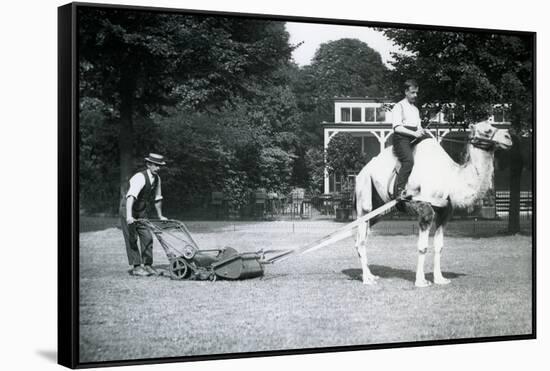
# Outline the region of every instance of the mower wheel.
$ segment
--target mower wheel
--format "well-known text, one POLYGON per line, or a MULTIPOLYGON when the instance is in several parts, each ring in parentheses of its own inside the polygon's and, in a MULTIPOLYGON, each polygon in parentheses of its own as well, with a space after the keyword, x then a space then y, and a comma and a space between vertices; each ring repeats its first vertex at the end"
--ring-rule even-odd
POLYGON ((170 269, 170 277, 173 279, 178 280, 182 280, 188 277, 190 270, 187 263, 185 259, 181 257, 177 257, 179 258, 172 259, 170 262, 169 271, 170 269))

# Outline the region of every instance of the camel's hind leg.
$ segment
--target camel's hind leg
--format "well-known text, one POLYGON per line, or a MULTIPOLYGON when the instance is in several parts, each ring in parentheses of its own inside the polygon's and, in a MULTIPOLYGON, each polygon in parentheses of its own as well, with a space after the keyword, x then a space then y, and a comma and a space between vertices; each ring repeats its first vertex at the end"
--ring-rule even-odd
POLYGON ((443 246, 443 234, 444 228, 441 224, 436 230, 434 236, 434 283, 439 284, 447 284, 451 282, 450 280, 445 278, 442 274, 441 269, 441 253, 443 246))
POLYGON ((366 248, 368 236, 370 234, 370 230, 369 221, 360 224, 357 229, 356 246, 361 262, 362 270, 362 274, 363 284, 375 284, 379 277, 373 274, 372 273, 368 265, 367 252, 367 248, 366 248))
MULTIPOLYGON (((373 208, 373 195, 374 190, 373 188, 371 176, 367 168, 364 168, 359 174, 356 179, 355 200, 355 207, 357 214, 357 219, 374 209, 373 208)), ((367 241, 370 230, 371 221, 366 221, 365 223, 361 223, 357 228, 356 242, 355 246, 360 258, 362 269, 362 278, 364 284, 372 284, 376 283, 377 276, 373 275, 368 266, 367 251, 367 241)))
POLYGON ((451 281, 443 276, 441 270, 441 254, 444 244, 444 227, 450 217, 452 213, 452 209, 449 205, 448 207, 440 209, 436 211, 436 220, 435 224, 436 228, 434 236, 434 283, 443 285, 445 284, 449 284, 451 281))
POLYGON ((426 254, 427 254, 429 238, 429 233, 432 222, 434 218, 434 209, 427 203, 423 202, 416 205, 416 210, 419 216, 419 234, 417 247, 418 251, 417 269, 416 274, 415 286, 420 287, 426 287, 432 284, 426 280, 425 275, 424 266, 426 254))

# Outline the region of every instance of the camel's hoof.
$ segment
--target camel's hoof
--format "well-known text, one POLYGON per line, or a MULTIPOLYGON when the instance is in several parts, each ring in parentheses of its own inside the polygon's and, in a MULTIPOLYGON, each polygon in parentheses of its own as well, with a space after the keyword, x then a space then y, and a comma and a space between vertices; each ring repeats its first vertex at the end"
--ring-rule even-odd
POLYGON ((420 280, 422 281, 417 280, 415 283, 415 286, 420 288, 427 287, 431 286, 431 282, 430 282, 426 280, 420 280))
POLYGON ((436 278, 434 279, 434 283, 440 285, 446 285, 450 283, 452 281, 443 277, 440 278, 436 278))

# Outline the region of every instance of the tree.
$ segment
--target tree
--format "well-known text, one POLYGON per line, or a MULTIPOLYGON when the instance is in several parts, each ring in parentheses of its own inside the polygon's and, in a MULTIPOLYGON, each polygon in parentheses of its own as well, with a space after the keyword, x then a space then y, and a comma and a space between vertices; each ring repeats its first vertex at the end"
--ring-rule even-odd
POLYGON ((155 114, 166 114, 173 107, 201 112, 213 111, 240 96, 252 96, 255 92, 250 88, 257 81, 265 81, 271 78, 271 72, 288 63, 292 49, 282 22, 247 20, 235 17, 230 18, 182 15, 178 14, 151 14, 147 12, 125 10, 84 8, 80 7, 78 17, 79 27, 80 96, 97 98, 105 104, 111 122, 118 127, 118 153, 120 161, 120 195, 125 195, 128 179, 135 166, 134 159, 143 154, 143 147, 136 151, 135 122, 140 118, 148 119, 155 114))
MULTIPOLYGON (((380 54, 363 42, 356 39, 341 39, 322 44, 316 52, 311 64, 300 69, 293 85, 293 89, 298 99, 298 106, 302 112, 309 115, 310 119, 304 123, 304 130, 310 132, 318 128, 321 121, 333 121, 333 99, 337 96, 354 96, 361 97, 370 96, 380 97, 384 92, 384 82, 387 69, 383 63, 380 54)), ((318 135, 319 143, 322 143, 322 135, 318 135)))
POLYGON ((316 52, 311 64, 301 68, 294 66, 289 70, 292 77, 292 88, 297 100, 297 105, 302 114, 302 118, 298 133, 301 140, 301 145, 297 150, 298 158, 295 162, 293 178, 296 183, 313 191, 319 189, 319 174, 323 177, 323 170, 318 168, 319 153, 323 154, 323 131, 320 123, 324 121, 330 122, 334 120, 333 101, 336 96, 363 96, 380 97, 385 91, 384 83, 387 69, 383 63, 380 54, 363 42, 356 39, 342 39, 322 44, 316 52), (310 148, 316 148, 316 152, 311 152, 310 148))
POLYGON ((118 189, 106 186, 97 187, 98 184, 107 185, 112 184, 112 179, 118 179, 118 166, 111 166, 109 162, 118 157, 117 139, 119 130, 108 120, 109 114, 107 107, 98 99, 82 98, 80 105, 80 124, 79 167, 80 209, 89 212, 115 212, 118 204, 118 189))
POLYGON ((496 104, 506 104, 504 108, 511 117, 514 145, 510 154, 510 189, 509 232, 514 233, 519 232, 519 211, 520 183, 523 166, 519 137, 532 131, 533 98, 533 36, 524 34, 500 34, 485 32, 452 32, 394 29, 385 29, 383 33, 408 53, 395 55, 394 70, 391 76, 395 94, 402 95, 400 86, 405 79, 413 77, 418 81, 421 87, 421 103, 427 103, 426 117, 435 111, 443 110, 454 124, 466 124, 485 119, 491 114, 496 104))
POLYGON ((382 62, 380 54, 363 42, 356 39, 341 39, 328 43, 322 44, 316 52, 310 67, 304 69, 309 70, 311 81, 315 86, 313 99, 315 103, 332 107, 332 99, 336 96, 379 96, 383 94, 383 79, 387 69, 382 62))
POLYGON ((258 84, 250 88, 255 90, 254 96, 248 98, 236 97, 217 111, 208 112, 180 111, 161 120, 162 136, 161 145, 171 164, 166 170, 169 176, 163 182, 163 186, 172 205, 177 205, 176 209, 185 210, 203 205, 209 201, 210 192, 223 191, 227 199, 235 206, 244 206, 249 200, 249 193, 261 187, 270 192, 286 192, 290 186, 291 168, 295 159, 295 149, 300 138, 296 134, 300 114, 296 107, 295 99, 284 77, 280 76, 285 71, 277 70, 271 84, 258 84))
POLYGON ((314 194, 318 194, 323 193, 324 181, 325 159, 324 151, 316 148, 311 148, 306 151, 304 158, 306 171, 307 171, 307 192, 314 194))
POLYGON ((326 154, 326 164, 329 174, 347 178, 350 174, 359 172, 366 163, 367 161, 366 155, 361 152, 361 148, 358 144, 358 139, 349 133, 337 133, 330 141, 327 147, 326 154))

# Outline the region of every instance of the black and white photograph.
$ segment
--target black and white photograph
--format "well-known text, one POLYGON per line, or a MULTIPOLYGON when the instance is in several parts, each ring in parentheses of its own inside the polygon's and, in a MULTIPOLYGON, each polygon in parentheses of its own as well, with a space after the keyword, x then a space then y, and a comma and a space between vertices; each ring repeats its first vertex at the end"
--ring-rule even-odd
POLYGON ((60 121, 69 112, 69 122, 59 128, 60 146, 67 146, 60 162, 74 186, 62 188, 74 204, 60 207, 60 220, 71 220, 75 227, 70 254, 60 254, 60 266, 74 269, 60 273, 60 288, 74 290, 72 336, 60 340, 60 364, 75 367, 200 360, 415 346, 534 339, 536 328, 535 261, 536 181, 536 33, 529 31, 458 27, 304 17, 91 4, 70 4, 59 8, 60 40, 74 55, 58 62, 72 79, 58 86, 72 88, 72 112, 60 106, 60 121), (61 280, 74 273, 72 283, 61 280))

